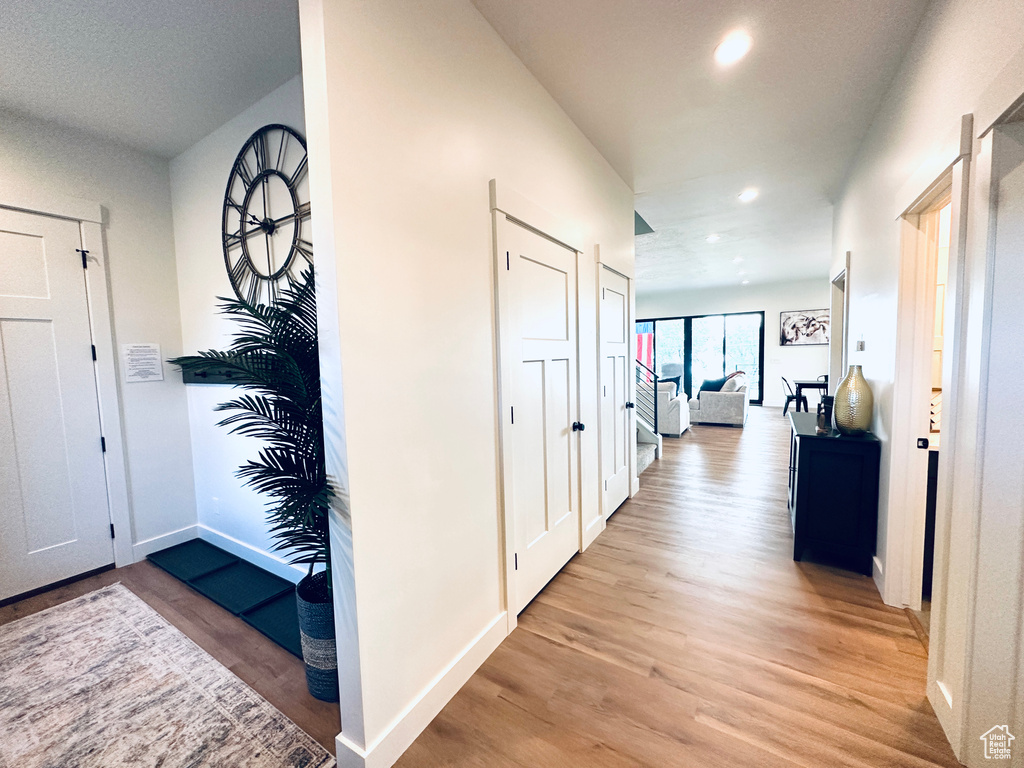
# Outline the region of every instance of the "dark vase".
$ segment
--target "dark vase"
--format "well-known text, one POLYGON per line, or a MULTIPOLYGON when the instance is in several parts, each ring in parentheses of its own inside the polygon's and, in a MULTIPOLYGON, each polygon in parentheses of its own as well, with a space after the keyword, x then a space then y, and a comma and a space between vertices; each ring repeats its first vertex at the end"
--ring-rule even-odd
POLYGON ((311 695, 320 700, 330 702, 339 702, 339 687, 333 606, 327 587, 327 572, 320 572, 302 579, 296 588, 300 635, 308 689, 311 695))

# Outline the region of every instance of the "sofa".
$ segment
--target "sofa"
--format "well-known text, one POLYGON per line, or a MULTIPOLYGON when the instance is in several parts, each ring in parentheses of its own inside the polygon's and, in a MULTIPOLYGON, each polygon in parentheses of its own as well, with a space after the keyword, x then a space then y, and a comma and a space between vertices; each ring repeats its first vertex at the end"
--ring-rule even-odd
POLYGON ((663 382, 658 383, 658 432, 664 436, 678 437, 690 427, 691 421, 687 395, 683 392, 677 394, 677 387, 675 382, 663 382))
POLYGON ((749 407, 749 397, 745 377, 735 376, 728 379, 724 384, 721 391, 700 391, 698 396, 689 401, 689 421, 694 424, 716 424, 742 427, 746 423, 749 407))

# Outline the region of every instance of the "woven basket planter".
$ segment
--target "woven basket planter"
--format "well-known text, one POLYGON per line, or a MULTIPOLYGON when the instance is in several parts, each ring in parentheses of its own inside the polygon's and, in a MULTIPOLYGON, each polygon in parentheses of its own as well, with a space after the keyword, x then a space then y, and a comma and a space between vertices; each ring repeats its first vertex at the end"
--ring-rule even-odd
POLYGON ((308 689, 311 695, 322 701, 335 702, 339 701, 339 688, 333 606, 332 602, 311 601, 305 598, 326 594, 325 584, 327 576, 325 571, 302 579, 296 587, 300 635, 308 689))

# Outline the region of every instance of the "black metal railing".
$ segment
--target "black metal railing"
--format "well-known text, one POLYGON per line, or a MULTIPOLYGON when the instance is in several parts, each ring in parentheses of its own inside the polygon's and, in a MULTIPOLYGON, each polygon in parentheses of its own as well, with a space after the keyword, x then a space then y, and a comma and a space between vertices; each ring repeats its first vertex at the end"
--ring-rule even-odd
POLYGON ((636 379, 635 392, 635 408, 637 415, 644 419, 658 435, 658 397, 657 397, 659 378, 657 374, 640 361, 636 359, 635 370, 636 379))

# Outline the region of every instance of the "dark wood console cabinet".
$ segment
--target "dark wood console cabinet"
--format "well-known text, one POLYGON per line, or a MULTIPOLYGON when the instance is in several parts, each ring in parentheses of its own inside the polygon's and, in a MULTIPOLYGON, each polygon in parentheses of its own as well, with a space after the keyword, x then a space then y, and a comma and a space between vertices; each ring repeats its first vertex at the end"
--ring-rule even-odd
POLYGON ((789 508, 794 534, 794 560, 801 560, 805 550, 826 553, 849 563, 856 570, 870 576, 876 541, 878 512, 880 441, 871 433, 861 437, 850 437, 837 434, 819 435, 816 431, 816 413, 789 413, 792 430, 789 475, 789 508))

